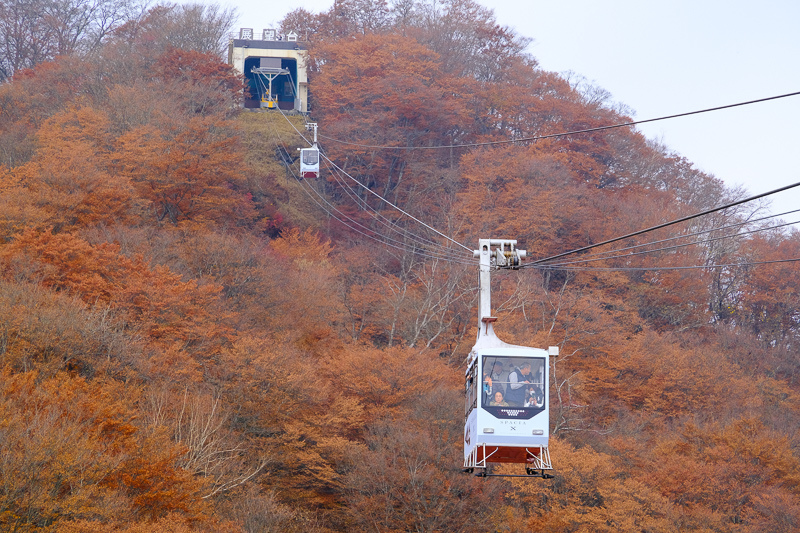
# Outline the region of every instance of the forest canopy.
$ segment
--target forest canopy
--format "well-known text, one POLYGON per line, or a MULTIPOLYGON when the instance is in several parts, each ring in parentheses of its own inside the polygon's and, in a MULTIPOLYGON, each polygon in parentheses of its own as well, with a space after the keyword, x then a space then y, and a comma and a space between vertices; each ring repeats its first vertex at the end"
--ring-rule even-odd
POLYGON ((310 116, 241 109, 246 89, 242 74, 222 60, 234 12, 215 5, 151 5, 0 0, 0 273, 0 444, 0 529, 14 531, 555 531, 796 531, 800 526, 799 265, 800 235, 751 201, 598 250, 493 276, 495 329, 504 341, 534 347, 559 346, 561 355, 550 360, 550 441, 554 479, 481 479, 462 473, 464 369, 477 327, 477 267, 470 252, 480 238, 515 238, 534 261, 733 202, 745 196, 631 127, 513 143, 509 141, 630 121, 626 109, 601 90, 541 69, 527 49, 530 39, 498 24, 491 9, 471 0, 339 0, 319 15, 295 9, 280 24, 308 38, 310 116), (298 180, 294 171, 306 120, 319 123, 325 164, 318 180, 298 180))

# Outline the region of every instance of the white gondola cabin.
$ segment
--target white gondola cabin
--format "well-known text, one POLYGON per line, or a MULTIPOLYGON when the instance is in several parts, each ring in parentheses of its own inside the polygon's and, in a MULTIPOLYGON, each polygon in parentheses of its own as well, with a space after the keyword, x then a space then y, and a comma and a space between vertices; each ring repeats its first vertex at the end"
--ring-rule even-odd
MULTIPOLYGON (((484 342, 482 346, 474 346, 465 381, 465 400, 464 465, 466 469, 485 468, 491 463, 523 463, 528 474, 552 469, 548 447, 549 434, 548 363, 549 352, 545 350, 505 344, 495 337, 496 342, 484 342)), ((484 335, 483 341, 490 340, 484 335)))
POLYGON ((309 148, 300 149, 300 178, 318 178, 320 167, 320 152, 317 143, 317 123, 309 123, 305 125, 307 129, 313 132, 313 145, 309 148))
POLYGON ((319 178, 320 161, 319 150, 316 145, 311 148, 300 149, 300 176, 303 178, 319 178))
POLYGON ((508 344, 500 340, 494 333, 493 324, 496 320, 491 314, 490 291, 490 268, 516 268, 525 256, 525 250, 514 250, 515 240, 480 239, 480 249, 474 253, 480 258, 481 289, 479 307, 480 320, 477 340, 469 356, 465 379, 464 469, 469 472, 482 468, 481 475, 486 475, 489 463, 523 463, 528 475, 551 476, 544 471, 552 469, 548 448, 549 434, 549 357, 558 353, 558 347, 552 347, 547 350, 508 344), (500 247, 492 251, 492 246, 500 247))

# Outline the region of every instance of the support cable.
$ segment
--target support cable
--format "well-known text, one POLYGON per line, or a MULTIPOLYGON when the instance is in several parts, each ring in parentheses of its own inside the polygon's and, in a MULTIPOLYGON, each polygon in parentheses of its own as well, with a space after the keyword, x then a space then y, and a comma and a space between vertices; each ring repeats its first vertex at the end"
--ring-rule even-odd
MULTIPOLYGON (((648 246, 656 245, 680 239, 692 237, 733 228, 779 217, 794 213, 800 212, 800 208, 773 215, 770 215, 752 220, 748 220, 692 233, 684 235, 679 235, 664 239, 634 245, 617 249, 589 254, 584 256, 585 261, 592 257, 598 257, 599 260, 603 258, 598 256, 607 256, 611 254, 648 246)), ((777 228, 798 223, 786 223, 765 228, 765 230, 777 228)), ((727 235, 728 237, 732 238, 743 234, 727 235)))
POLYGON ((353 187, 340 178, 337 169, 332 168, 331 174, 348 196, 362 209, 370 213, 373 218, 381 225, 398 234, 418 241, 422 244, 436 248, 440 248, 450 254, 454 255, 452 248, 448 248, 437 242, 416 234, 410 231, 406 228, 400 226, 395 222, 388 218, 376 209, 370 206, 368 202, 360 197, 353 187))
MULTIPOLYGON (((319 136, 343 144, 365 148, 382 149, 430 149, 486 146, 539 140, 576 134, 592 132, 699 114, 799 95, 800 91, 791 93, 753 100, 649 119, 547 135, 521 138, 510 140, 427 147, 399 147, 370 145, 348 142, 322 135, 319 136)), ((709 210, 598 243, 531 262, 522 267, 541 268, 549 261, 650 232, 706 215, 800 186, 799 182, 790 185, 709 210)), ((382 202, 431 231, 466 250, 472 252, 470 248, 425 223, 378 194, 346 172, 321 152, 321 158, 325 160, 336 172, 340 172, 382 202)), ((281 111, 282 115, 304 140, 311 145, 308 140, 281 111)), ((662 251, 704 242, 699 241, 652 251, 662 251)), ((664 267, 669 269, 686 268, 710 268, 714 266, 705 266, 701 267, 664 267)), ((358 198, 357 203, 370 207, 355 194, 352 198, 358 198)), ((393 228, 396 224, 386 219, 393 228)), ((601 254, 615 253, 615 251, 608 251, 601 254)), ((715 239, 728 238, 734 236, 727 236, 715 239)), ((639 252, 633 255, 649 252, 639 252)), ((758 262, 750 264, 764 264, 758 262)), ((389 237, 381 235, 384 239, 389 237)), ((337 176, 337 182, 341 183, 337 176)))
MULTIPOLYGON (((564 266, 611 259, 622 259, 645 254, 666 251, 670 251, 685 247, 709 243, 727 239, 731 239, 765 231, 769 231, 783 227, 798 224, 800 221, 794 221, 772 226, 754 229, 746 232, 720 236, 711 238, 654 249, 617 255, 613 255, 602 257, 589 258, 573 261, 553 263, 547 263, 547 266, 553 266, 562 267, 564 266)), ((689 235, 670 238, 665 240, 671 240, 689 237, 689 235)), ((713 232, 719 230, 709 230, 701 233, 713 232)), ((646 246, 650 244, 637 245, 640 246, 646 246)), ((604 252, 605 253, 612 253, 616 251, 604 252)))
POLYGON ((530 262, 524 265, 530 267, 569 255, 581 252, 601 246, 660 229, 684 222, 739 205, 800 186, 800 181, 796 183, 734 202, 708 210, 671 221, 598 243, 586 246, 566 252, 530 262))
POLYGON ((547 265, 535 265, 530 268, 544 270, 592 271, 655 271, 678 270, 707 269, 738 267, 772 264, 795 262, 800 262, 800 258, 787 259, 733 263, 723 264, 683 266, 659 267, 591 267, 587 266, 577 267, 563 267, 547 265))
POLYGON ((473 250, 465 245, 457 241, 441 232, 405 211, 369 188, 347 173, 326 156, 322 154, 320 155, 332 166, 349 178, 366 191, 412 220, 418 223, 431 231, 466 250, 472 255, 473 250))
MULTIPOLYGON (((385 227, 389 230, 395 233, 400 237, 412 240, 423 249, 427 247, 431 249, 431 253, 435 253, 437 257, 443 259, 464 264, 463 256, 459 256, 453 249, 431 240, 421 235, 416 234, 397 224, 372 207, 364 200, 359 197, 352 187, 339 177, 337 169, 332 169, 331 174, 339 185, 344 189, 346 194, 358 205, 371 215, 377 223, 385 227)), ((390 237, 375 230, 376 229, 370 229, 374 232, 389 240, 390 237)), ((408 249, 408 244, 403 241, 403 245, 408 249)), ((472 260, 465 263, 471 264, 472 260)), ((416 246, 412 250, 416 250, 416 246)))
MULTIPOLYGON (((461 264, 475 264, 472 260, 465 260, 453 255, 452 250, 444 247, 437 243, 433 243, 439 248, 443 248, 444 252, 438 252, 434 250, 427 250, 424 245, 422 249, 428 251, 424 254, 419 248, 409 248, 408 243, 397 240, 368 228, 339 210, 312 187, 306 187, 303 180, 294 173, 289 162, 281 155, 284 164, 295 179, 300 185, 302 190, 324 211, 330 216, 351 230, 366 237, 393 248, 407 251, 433 259, 438 259, 461 264), (309 191, 313 192, 319 199, 313 197, 309 191), (375 234, 380 235, 379 239, 375 234)), ((283 147, 283 152, 288 153, 282 140, 276 138, 276 143, 283 147)), ((407 235, 420 240, 420 237, 411 233, 407 235)))
POLYGON ((362 144, 342 140, 322 135, 319 136, 330 141, 345 145, 373 149, 402 150, 417 150, 440 149, 465 148, 499 145, 541 140, 566 136, 600 131, 677 118, 721 110, 779 99, 800 95, 800 91, 790 93, 704 109, 670 115, 654 118, 596 127, 551 134, 517 138, 498 141, 493 141, 447 145, 427 146, 391 146, 362 144))
MULTIPOLYGON (((447 240, 468 251, 472 255, 473 250, 465 245, 437 230, 378 194, 346 172, 321 152, 320 153, 321 159, 324 159, 334 168, 350 179, 367 192, 380 200, 407 217, 447 240)), ((287 121, 303 139, 309 142, 305 137, 292 123, 281 110, 281 114, 287 121)))

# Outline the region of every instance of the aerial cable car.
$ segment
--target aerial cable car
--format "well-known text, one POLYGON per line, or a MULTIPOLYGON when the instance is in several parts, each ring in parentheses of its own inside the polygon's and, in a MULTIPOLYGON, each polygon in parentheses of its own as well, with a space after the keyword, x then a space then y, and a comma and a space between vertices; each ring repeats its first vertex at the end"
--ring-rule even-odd
POLYGON ((310 123, 306 125, 307 129, 313 130, 313 138, 314 138, 312 147, 299 149, 300 151, 300 177, 305 178, 319 178, 320 158, 319 149, 317 143, 317 123, 310 123))
POLYGON ((545 471, 553 469, 548 448, 549 434, 549 356, 558 356, 558 347, 551 347, 547 350, 508 344, 499 339, 494 333, 493 324, 497 319, 491 315, 490 272, 492 268, 518 269, 521 259, 526 258, 526 251, 515 249, 517 240, 479 239, 479 249, 473 253, 480 261, 479 321, 477 339, 469 355, 465 383, 464 471, 471 473, 478 469, 477 476, 488 476, 489 463, 520 463, 525 465, 526 475, 552 478, 545 471))

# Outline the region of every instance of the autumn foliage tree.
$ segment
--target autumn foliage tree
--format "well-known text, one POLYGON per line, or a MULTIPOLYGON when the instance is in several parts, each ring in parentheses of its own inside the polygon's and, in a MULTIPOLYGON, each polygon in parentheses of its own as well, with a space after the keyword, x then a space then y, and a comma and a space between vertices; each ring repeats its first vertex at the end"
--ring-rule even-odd
POLYGON ((212 120, 192 117, 186 125, 173 125, 164 130, 146 126, 132 130, 120 138, 121 153, 118 162, 120 173, 128 178, 137 189, 141 198, 149 201, 152 214, 156 220, 174 224, 186 221, 201 221, 236 217, 241 212, 247 213, 246 198, 235 192, 242 179, 242 173, 237 167, 235 146, 236 140, 224 126, 212 120))
MULTIPOLYGON (((346 43, 319 47, 317 51, 326 67, 314 78, 320 89, 315 95, 322 119, 333 124, 327 135, 365 145, 397 147, 426 146, 456 142, 462 139, 460 124, 467 118, 463 104, 469 93, 468 85, 462 80, 442 74, 439 55, 424 46, 401 36, 371 34, 346 43), (343 93, 335 88, 346 82, 351 89, 343 93)), ((403 199, 405 203, 419 203, 431 186, 440 182, 439 173, 452 161, 438 150, 423 154, 365 147, 354 150, 348 147, 347 154, 352 160, 352 171, 361 175, 366 185, 391 200, 403 199)))

